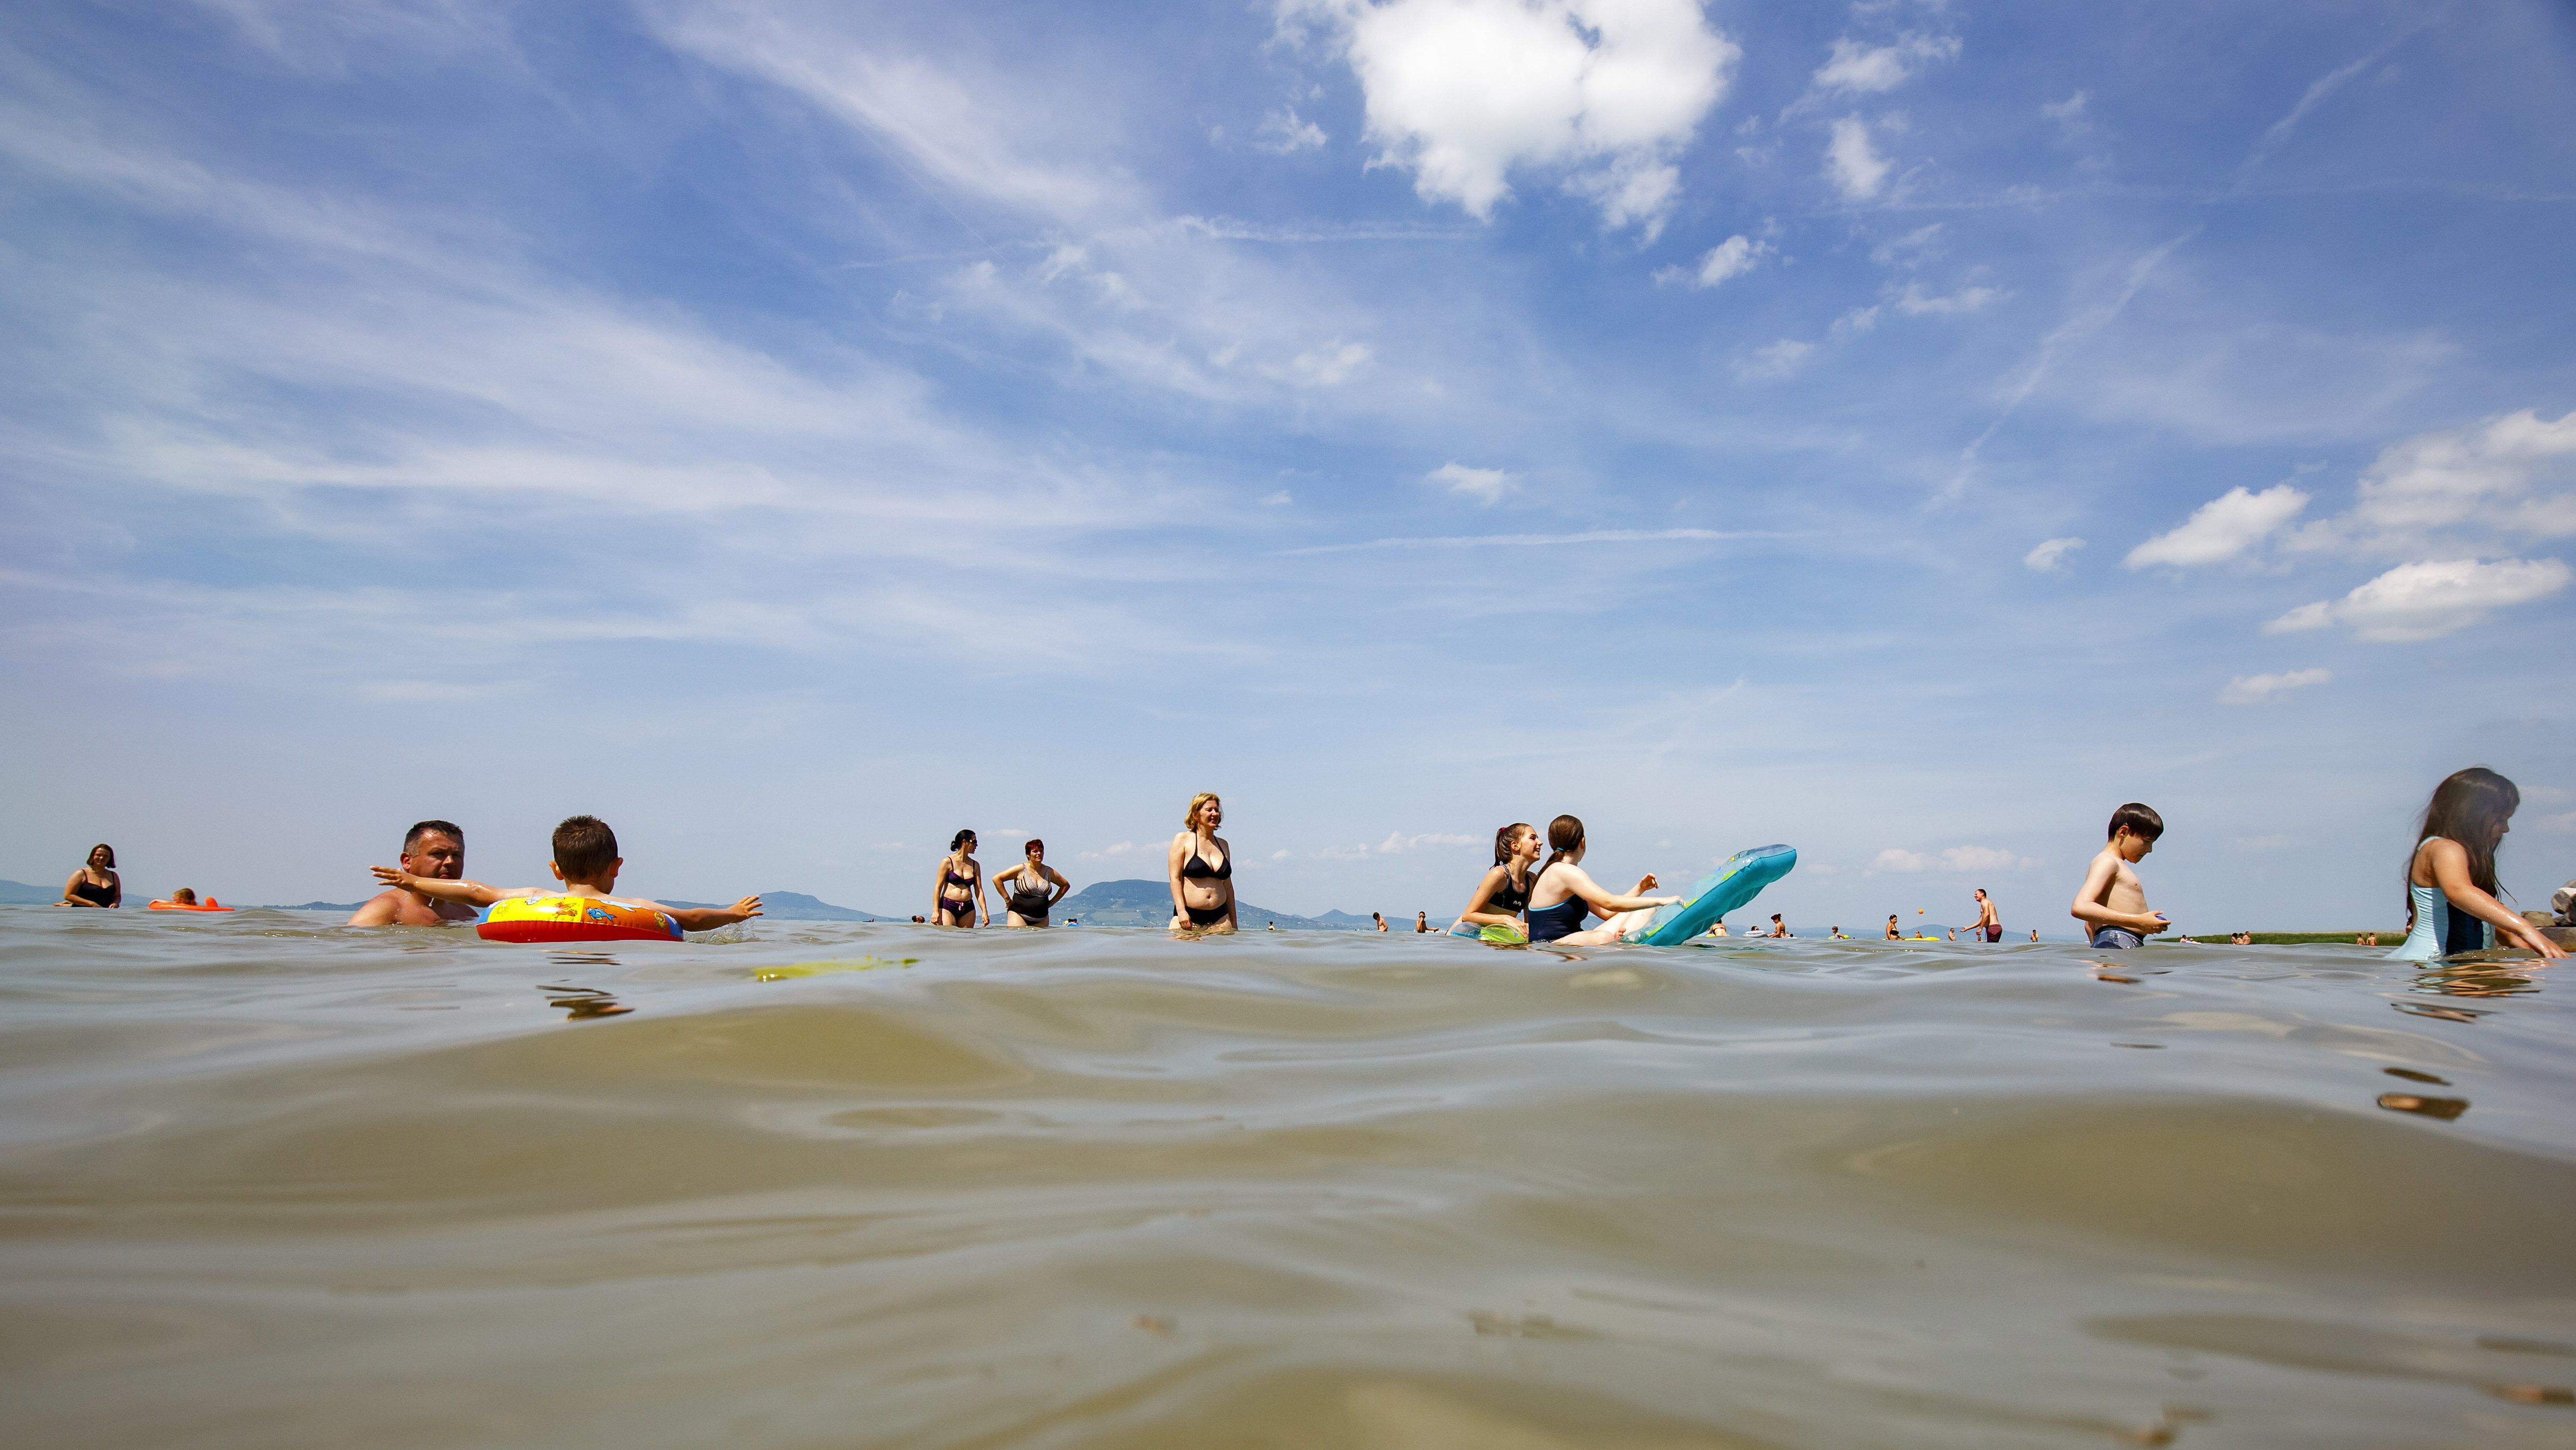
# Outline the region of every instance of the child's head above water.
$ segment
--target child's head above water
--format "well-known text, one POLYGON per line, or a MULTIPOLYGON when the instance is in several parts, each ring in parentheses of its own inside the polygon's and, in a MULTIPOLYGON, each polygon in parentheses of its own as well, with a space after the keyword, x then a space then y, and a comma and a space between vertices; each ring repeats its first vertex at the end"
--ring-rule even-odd
POLYGON ((584 884, 608 890, 622 863, 616 838, 608 824, 588 814, 565 818, 555 829, 552 836, 553 865, 561 879, 568 884, 584 884))
POLYGON ((2111 817, 2105 836, 2115 846, 2120 846, 2124 835, 2128 838, 2128 844, 2120 852, 2126 860, 2135 861, 2147 854, 2164 831, 2164 824, 2156 811, 2142 803, 2130 802, 2119 807, 2111 817))
POLYGON ((184 905, 196 905, 197 898, 192 888, 182 887, 173 892, 172 898, 173 904, 184 905))

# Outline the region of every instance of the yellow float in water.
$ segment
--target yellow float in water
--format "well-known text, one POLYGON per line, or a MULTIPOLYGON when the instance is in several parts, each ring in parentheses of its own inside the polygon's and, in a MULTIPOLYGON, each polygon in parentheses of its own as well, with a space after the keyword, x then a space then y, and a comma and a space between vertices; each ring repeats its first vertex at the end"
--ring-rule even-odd
POLYGON ((521 943, 546 943, 627 940, 683 940, 685 935, 674 917, 656 909, 609 898, 566 895, 507 899, 494 903, 475 930, 484 939, 521 943))

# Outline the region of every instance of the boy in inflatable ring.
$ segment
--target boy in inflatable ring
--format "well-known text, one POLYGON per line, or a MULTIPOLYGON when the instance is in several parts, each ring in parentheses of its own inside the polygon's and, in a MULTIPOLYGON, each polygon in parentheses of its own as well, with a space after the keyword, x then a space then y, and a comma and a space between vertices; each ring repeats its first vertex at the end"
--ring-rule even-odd
POLYGON ((748 895, 727 908, 680 908, 649 901, 614 897, 614 887, 623 863, 614 834, 607 824, 590 815, 576 815, 561 822, 553 831, 551 869, 562 885, 558 888, 536 887, 497 889, 473 881, 424 879, 399 868, 370 867, 372 874, 384 884, 433 898, 484 907, 502 900, 567 895, 600 899, 615 904, 637 907, 667 915, 685 931, 706 931, 762 915, 760 898, 748 895))

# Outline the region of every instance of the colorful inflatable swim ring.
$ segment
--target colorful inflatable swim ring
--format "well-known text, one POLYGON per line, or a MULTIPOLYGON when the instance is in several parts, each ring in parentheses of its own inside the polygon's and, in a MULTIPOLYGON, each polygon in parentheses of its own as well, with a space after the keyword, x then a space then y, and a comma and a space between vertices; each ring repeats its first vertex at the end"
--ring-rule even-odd
POLYGON ((184 904, 168 900, 154 900, 148 903, 147 909, 155 911, 222 912, 236 910, 209 899, 204 903, 184 904))
POLYGON ((521 943, 547 943, 625 940, 681 940, 685 935, 676 921, 663 911, 611 899, 568 895, 548 897, 506 899, 494 904, 475 930, 484 939, 521 943))

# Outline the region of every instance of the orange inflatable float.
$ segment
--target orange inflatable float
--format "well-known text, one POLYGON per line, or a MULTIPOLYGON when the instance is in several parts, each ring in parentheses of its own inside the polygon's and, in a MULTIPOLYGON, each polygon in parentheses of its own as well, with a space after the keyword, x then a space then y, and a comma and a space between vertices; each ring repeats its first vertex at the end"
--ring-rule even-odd
POLYGON ((181 903, 169 900, 153 900, 148 903, 147 909, 155 911, 223 912, 235 911, 210 898, 201 903, 181 903))
POLYGON ((507 899, 494 903, 475 930, 484 939, 521 943, 547 943, 625 940, 682 940, 685 935, 675 920, 664 912, 614 899, 565 895, 561 896, 507 899))

